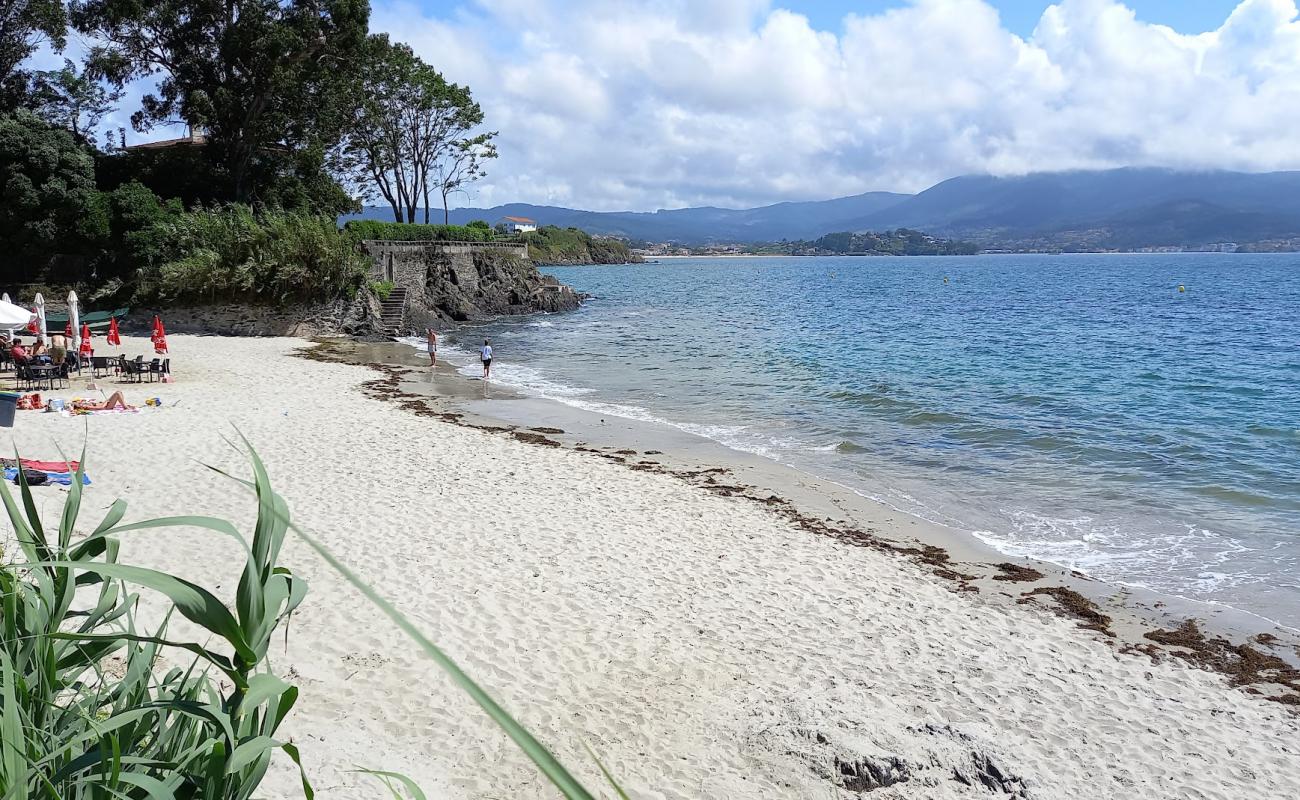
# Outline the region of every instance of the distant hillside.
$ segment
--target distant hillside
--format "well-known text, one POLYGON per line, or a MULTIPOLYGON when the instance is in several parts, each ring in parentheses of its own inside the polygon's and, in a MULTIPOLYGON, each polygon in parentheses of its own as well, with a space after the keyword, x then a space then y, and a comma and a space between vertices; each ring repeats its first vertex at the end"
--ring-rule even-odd
POLYGON ((967 176, 948 180, 887 209, 853 219, 849 230, 883 230, 900 227, 921 228, 931 233, 966 238, 985 244, 1069 243, 1119 249, 1159 246, 1195 246, 1221 242, 1243 242, 1300 236, 1300 172, 1253 174, 1225 172, 1180 172, 1152 169, 1124 169, 1094 172, 1041 173, 1020 177, 967 176))
MULTIPOLYGON (((1188 172, 1137 168, 1087 172, 1038 173, 1020 177, 965 176, 947 180, 916 195, 877 192, 824 201, 783 203, 751 209, 692 208, 649 212, 591 212, 559 207, 513 204, 486 209, 458 209, 451 212, 452 223, 464 224, 476 218, 493 222, 505 215, 533 218, 541 224, 580 228, 592 234, 646 241, 695 245, 813 240, 832 232, 880 232, 903 228, 921 230, 933 235, 973 241, 986 248, 1035 249, 1134 249, 1146 247, 1195 247, 1219 243, 1293 242, 1300 248, 1300 171, 1254 174, 1227 172, 1188 172)), ((388 209, 367 209, 362 217, 389 219, 388 209)))
MULTIPOLYGON (((560 207, 515 203, 489 208, 452 209, 450 223, 463 225, 477 218, 493 223, 505 215, 535 219, 539 224, 579 228, 594 235, 622 237, 626 239, 689 244, 771 241, 783 239, 812 239, 833 230, 844 230, 846 221, 882 210, 912 196, 884 191, 826 201, 792 202, 741 210, 706 207, 646 212, 591 212, 560 207)), ((343 221, 360 218, 392 221, 391 209, 368 206, 362 214, 343 217, 343 221)))

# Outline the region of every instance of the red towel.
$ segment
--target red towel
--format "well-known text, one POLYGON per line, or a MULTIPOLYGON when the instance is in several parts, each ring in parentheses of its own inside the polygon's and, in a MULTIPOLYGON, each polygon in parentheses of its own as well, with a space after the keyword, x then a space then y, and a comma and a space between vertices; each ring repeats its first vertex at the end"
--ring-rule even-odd
POLYGON ((48 472, 75 472, 79 467, 79 463, 75 461, 62 462, 42 461, 21 459, 21 465, 25 468, 48 472))

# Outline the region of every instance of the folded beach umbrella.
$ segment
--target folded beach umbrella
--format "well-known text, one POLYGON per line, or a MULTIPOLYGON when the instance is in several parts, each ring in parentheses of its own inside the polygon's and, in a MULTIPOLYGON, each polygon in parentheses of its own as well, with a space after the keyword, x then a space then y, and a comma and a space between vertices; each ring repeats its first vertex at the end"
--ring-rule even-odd
POLYGON ((88 325, 83 322, 81 327, 80 336, 79 354, 83 357, 87 358, 93 355, 93 348, 91 342, 91 332, 88 325))
POLYGON ((116 317, 110 317, 109 328, 106 339, 107 343, 112 346, 117 347, 121 347, 121 340, 116 317))
POLYGON ((40 332, 38 315, 36 308, 34 307, 30 310, 29 315, 30 319, 26 327, 27 331, 32 334, 37 334, 40 332))
POLYGON ((161 320, 157 315, 155 315, 154 328, 151 338, 154 345, 156 354, 168 354, 166 339, 165 329, 161 320))
POLYGON ((70 291, 66 299, 69 307, 69 311, 66 334, 68 338, 68 346, 80 350, 80 342, 74 339, 79 329, 79 300, 75 291, 70 291))
POLYGON ((38 292, 35 296, 35 312, 37 316, 37 323, 38 327, 36 333, 43 339, 48 340, 48 334, 45 309, 45 302, 42 294, 38 292))
POLYGON ((74 335, 72 322, 70 317, 65 325, 64 336, 71 342, 74 335))

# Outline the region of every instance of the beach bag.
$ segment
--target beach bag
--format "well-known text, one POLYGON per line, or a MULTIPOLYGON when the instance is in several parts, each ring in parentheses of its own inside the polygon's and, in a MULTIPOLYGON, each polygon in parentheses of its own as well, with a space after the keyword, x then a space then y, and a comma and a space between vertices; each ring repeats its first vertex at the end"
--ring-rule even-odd
MULTIPOLYGON (((47 473, 41 471, 28 469, 23 469, 22 474, 29 486, 37 486, 44 485, 48 479, 47 473)), ((20 476, 15 473, 14 481, 15 485, 20 485, 20 476)))

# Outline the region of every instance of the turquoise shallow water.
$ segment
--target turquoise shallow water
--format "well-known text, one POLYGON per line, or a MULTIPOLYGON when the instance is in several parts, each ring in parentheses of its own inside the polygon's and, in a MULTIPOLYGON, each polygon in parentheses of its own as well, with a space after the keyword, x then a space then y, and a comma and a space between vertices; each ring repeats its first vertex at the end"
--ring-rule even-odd
POLYGON ((458 335, 494 338, 497 380, 596 411, 662 421, 799 467, 931 520, 969 531, 1008 552, 1049 559, 1103 578, 1251 611, 1295 628, 1300 622, 1300 256, 1190 255, 986 256, 965 258, 695 259, 645 265, 557 268, 546 271, 596 297, 577 313, 501 321, 458 335))

